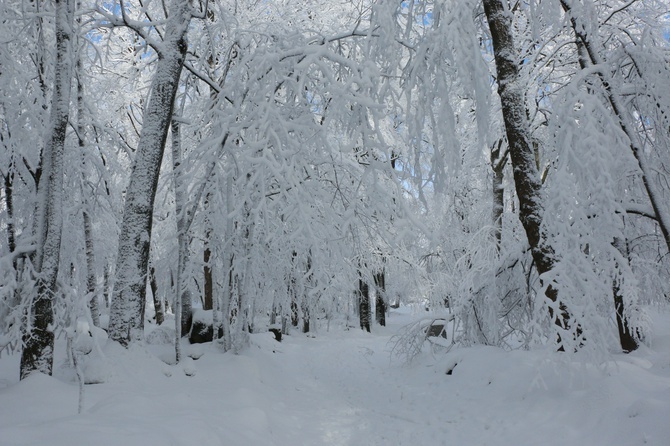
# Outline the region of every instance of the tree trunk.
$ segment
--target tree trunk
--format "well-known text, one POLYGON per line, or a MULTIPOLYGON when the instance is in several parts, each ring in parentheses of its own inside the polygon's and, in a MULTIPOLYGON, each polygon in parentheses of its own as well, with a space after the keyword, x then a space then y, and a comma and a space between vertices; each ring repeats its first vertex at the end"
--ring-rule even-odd
POLYGON ((186 269, 188 265, 190 256, 188 228, 190 219, 190 213, 187 209, 184 191, 184 186, 183 174, 180 168, 183 155, 182 153, 181 140, 180 123, 178 117, 173 117, 171 125, 172 139, 173 180, 175 195, 175 206, 177 222, 177 235, 179 248, 178 261, 178 265, 176 277, 177 295, 178 302, 181 309, 177 318, 180 322, 180 328, 182 336, 188 335, 190 329, 192 320, 192 311, 191 294, 189 289, 186 285, 186 269))
POLYGON ((104 269, 103 276, 103 299, 105 308, 109 308, 110 304, 110 288, 111 282, 110 278, 111 274, 110 270, 111 266, 110 264, 106 264, 104 269))
MULTIPOLYGON (((13 188, 14 186, 14 171, 13 163, 11 163, 7 173, 4 177, 4 191, 5 205, 7 213, 7 239, 9 251, 11 254, 16 250, 16 232, 14 222, 13 188)), ((16 258, 14 261, 14 268, 16 271, 16 258)))
MULTIPOLYGON (((231 317, 231 305, 233 292, 233 267, 234 255, 230 254, 225 257, 224 266, 224 274, 225 280, 221 305, 222 316, 223 340, 224 351, 228 351, 232 348, 231 329, 230 325, 231 317)), ((231 241, 233 236, 233 218, 232 220, 233 206, 232 200, 233 192, 233 178, 230 171, 226 178, 226 219, 224 239, 224 243, 232 247, 231 241)))
MULTIPOLYGON (((209 245, 211 238, 212 228, 208 218, 206 218, 205 225, 203 260, 204 290, 203 310, 212 310, 213 342, 216 342, 219 337, 219 331, 221 328, 221 322, 219 316, 220 306, 218 298, 215 301, 213 287, 213 275, 211 265, 211 256, 212 252, 209 245)), ((209 193, 205 200, 205 206, 208 206, 209 200, 209 193)))
POLYGON ((164 318, 163 299, 158 296, 158 287, 157 280, 155 274, 155 268, 152 266, 150 266, 149 277, 149 282, 153 300, 154 304, 156 324, 160 325, 164 322, 164 318))
MULTIPOLYGON (((613 294, 620 344, 623 351, 627 353, 636 350, 639 346, 636 338, 630 329, 626 315, 623 297, 620 291, 620 287, 616 277, 613 283, 613 294)), ((618 238, 615 238, 613 244, 616 249, 621 253, 623 257, 628 258, 628 250, 627 243, 618 238)))
POLYGON ((203 265, 204 283, 204 303, 203 310, 210 310, 214 309, 213 286, 213 281, 212 270, 210 265, 211 251, 208 245, 212 229, 208 228, 205 233, 205 248, 203 252, 203 259, 204 267, 203 265))
MULTIPOLYGON (((529 126, 527 121, 522 79, 519 74, 520 56, 514 45, 512 34, 512 15, 503 5, 502 0, 483 0, 484 6, 491 34, 497 74, 498 92, 501 100, 502 110, 513 170, 515 186, 519 202, 519 217, 526 233, 535 265, 540 276, 552 269, 554 264, 554 249, 547 243, 546 236, 542 231, 543 202, 541 179, 536 165, 534 152, 529 142, 529 126)), ((546 287, 546 297, 559 305, 559 314, 554 314, 554 310, 550 307, 549 314, 559 328, 566 330, 569 326, 569 315, 564 305, 560 303, 557 290, 550 285, 546 287)))
POLYGON ((298 301, 297 290, 296 267, 296 262, 297 252, 293 250, 291 260, 291 269, 288 288, 288 292, 290 297, 291 323, 292 327, 298 327, 299 321, 298 301))
POLYGON ((81 169, 81 191, 83 203, 82 215, 84 230, 86 265, 87 288, 88 304, 93 324, 98 327, 100 326, 100 320, 99 301, 96 288, 97 282, 95 271, 95 258, 93 236, 93 229, 90 216, 91 206, 89 195, 85 189, 86 185, 86 130, 83 119, 84 109, 84 88, 82 80, 81 56, 77 54, 76 67, 77 91, 77 127, 78 145, 81 152, 82 160, 81 169))
POLYGON ((619 286, 615 282, 613 285, 613 297, 615 305, 616 317, 620 344, 623 352, 628 353, 636 350, 639 346, 637 341, 630 329, 625 313, 625 307, 623 297, 620 292, 619 286))
POLYGON ((307 260, 305 279, 306 286, 303 289, 302 315, 303 323, 303 333, 308 333, 312 327, 311 326, 312 310, 311 312, 313 296, 310 296, 310 291, 315 289, 313 265, 312 262, 312 252, 310 248, 308 253, 307 260))
POLYGON ((375 314, 377 323, 382 326, 386 326, 386 317, 387 305, 385 285, 385 272, 382 268, 382 270, 374 274, 374 280, 376 289, 375 292, 376 296, 375 307, 375 314))
POLYGON ((190 1, 174 1, 170 10, 154 76, 144 114, 144 122, 126 196, 117 257, 116 277, 110 313, 109 337, 125 346, 143 337, 143 321, 142 316, 146 298, 146 282, 154 203, 159 173, 172 114, 174 101, 187 48, 186 35, 190 18, 190 1))
POLYGON ((304 333, 309 333, 310 331, 310 311, 307 303, 305 301, 305 305, 303 306, 302 317, 303 324, 302 331, 304 333))
POLYGON ((500 251, 502 239, 502 219, 504 208, 504 188, 503 184, 504 176, 503 174, 507 159, 507 153, 501 153, 501 151, 504 141, 501 139, 492 145, 490 158, 493 175, 492 181, 493 197, 492 220, 497 251, 500 251))
POLYGON ((21 379, 36 371, 51 375, 53 366, 54 335, 52 326, 53 322, 53 300, 57 293, 57 278, 59 267, 61 236, 63 217, 62 212, 64 157, 64 149, 69 113, 71 86, 72 59, 71 54, 71 35, 73 27, 74 7, 73 0, 55 0, 55 22, 56 54, 54 76, 54 89, 52 99, 50 122, 50 133, 42 153, 42 174, 39 181, 37 213, 33 232, 37 239, 37 249, 34 261, 34 268, 37 274, 37 294, 34 299, 29 317, 28 329, 23 336, 24 348, 21 355, 20 372, 21 379))
POLYGON ((91 220, 88 211, 83 211, 82 214, 84 225, 85 244, 86 254, 86 264, 88 305, 90 311, 93 324, 98 327, 100 326, 100 319, 99 300, 97 292, 97 280, 95 272, 95 261, 93 239, 93 232, 91 220))
POLYGON ((369 287, 368 283, 364 280, 360 271, 359 272, 359 284, 358 288, 359 308, 359 317, 361 329, 370 332, 370 315, 371 311, 370 304, 369 287))

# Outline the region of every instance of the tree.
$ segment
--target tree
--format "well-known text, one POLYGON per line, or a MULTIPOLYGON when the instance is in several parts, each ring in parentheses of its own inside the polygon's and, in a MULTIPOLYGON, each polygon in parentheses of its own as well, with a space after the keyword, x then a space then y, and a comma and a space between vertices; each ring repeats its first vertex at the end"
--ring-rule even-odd
MULTIPOLYGON (((143 320, 146 295, 146 280, 154 205, 158 177, 173 110, 174 102, 187 49, 186 36, 192 15, 190 2, 173 1, 171 5, 162 41, 153 44, 158 57, 155 72, 144 113, 144 120, 137 151, 126 196, 118 249, 115 284, 110 313, 109 335, 111 339, 125 345, 143 338, 143 320)), ((143 30, 144 24, 130 21, 127 17, 125 8, 121 8, 122 18, 112 17, 117 23, 131 25, 146 38, 153 40, 143 30)))
POLYGON ((386 294, 385 275, 385 271, 382 267, 381 271, 377 271, 374 275, 375 291, 375 317, 378 324, 382 326, 386 325, 387 298, 386 294))
POLYGON ((369 285, 363 276, 363 272, 359 272, 360 276, 358 282, 357 298, 359 306, 359 317, 361 329, 370 332, 371 319, 371 315, 369 285))
MULTIPOLYGON (((603 91, 620 128, 629 140, 630 149, 638 164, 644 187, 653 211, 654 217, 663 236, 667 250, 670 250, 670 213, 662 198, 662 193, 659 187, 653 181, 653 170, 647 159, 644 149, 624 106, 622 96, 605 69, 598 69, 596 73, 601 83, 603 91)), ((576 43, 579 50, 580 64, 583 69, 591 67, 604 67, 607 62, 600 53, 598 44, 597 29, 584 23, 578 10, 576 14, 572 6, 573 2, 569 0, 560 0, 561 5, 570 20, 571 25, 577 39, 576 43)), ((663 119, 652 127, 667 135, 670 131, 663 119)), ((656 101, 661 115, 667 121, 666 113, 661 106, 661 101, 656 101)), ((638 70, 640 66, 636 66, 638 75, 644 79, 644 74, 638 70)), ((614 14, 630 6, 626 5, 621 10, 613 12, 608 19, 614 14)), ((581 8, 584 12, 588 13, 588 8, 581 8)))
POLYGON ((35 370, 51 375, 53 364, 54 333, 51 325, 53 321, 53 300, 58 296, 57 281, 59 268, 60 247, 62 223, 63 181, 63 163, 70 103, 72 63, 72 35, 74 11, 74 2, 70 0, 56 0, 55 5, 55 25, 56 47, 54 67, 54 85, 51 102, 50 132, 41 156, 42 173, 38 188, 38 202, 36 212, 35 225, 33 231, 37 241, 33 264, 37 282, 37 291, 32 304, 23 340, 25 346, 22 352, 20 373, 22 380, 35 370))
POLYGON ((49 80, 53 64, 49 61, 45 33, 51 31, 49 14, 43 13, 41 3, 27 4, 20 2, 4 2, 0 8, 0 14, 3 18, 3 25, 1 30, 2 48, 0 52, 0 88, 5 92, 0 99, 0 174, 2 178, 0 185, 0 216, 3 235, 0 245, 0 331, 5 333, 5 339, 0 348, 20 349, 25 327, 24 318, 31 304, 33 277, 29 256, 35 251, 35 242, 32 236, 34 224, 37 188, 41 173, 41 150, 34 149, 44 147, 49 121, 48 95, 51 84, 49 80))
MULTIPOLYGON (((509 11, 502 0, 483 0, 484 8, 489 25, 496 65, 498 92, 500 98, 511 162, 513 168, 516 193, 519 200, 519 217, 526 233, 537 271, 541 275, 547 273, 553 268, 556 254, 542 230, 543 220, 543 201, 542 186, 535 159, 535 153, 531 145, 524 98, 523 81, 519 74, 519 53, 515 47, 512 32, 512 22, 509 11)), ((559 299, 556 287, 546 283, 546 296, 554 305, 549 307, 550 318, 563 330, 569 329, 569 314, 559 299)))

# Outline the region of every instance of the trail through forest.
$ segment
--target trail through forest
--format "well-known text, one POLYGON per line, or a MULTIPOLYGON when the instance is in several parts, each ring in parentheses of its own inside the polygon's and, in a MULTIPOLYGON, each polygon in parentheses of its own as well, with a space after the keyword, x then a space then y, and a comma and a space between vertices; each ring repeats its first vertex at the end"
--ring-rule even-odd
POLYGON ((210 344, 183 346, 187 359, 179 365, 166 365, 172 353, 170 345, 155 345, 127 350, 115 345, 102 345, 104 357, 89 360, 85 371, 87 378, 101 383, 86 385, 82 414, 77 414, 78 386, 66 358, 60 358, 53 378, 38 374, 18 383, 18 356, 3 356, 0 360, 0 429, 3 446, 46 444, 57 446, 78 444, 115 445, 425 445, 443 444, 486 445, 588 444, 593 445, 663 445, 670 435, 670 313, 655 314, 657 331, 650 347, 628 355, 615 355, 609 363, 595 366, 568 356, 545 352, 506 352, 492 347, 455 348, 446 355, 426 350, 407 366, 391 358, 389 341, 402 325, 424 315, 405 308, 391 313, 388 327, 374 327, 373 334, 336 324, 312 337, 296 333, 277 343, 268 332, 251 335, 251 347, 237 355, 220 353, 210 344), (453 366, 453 375, 444 373, 453 366))

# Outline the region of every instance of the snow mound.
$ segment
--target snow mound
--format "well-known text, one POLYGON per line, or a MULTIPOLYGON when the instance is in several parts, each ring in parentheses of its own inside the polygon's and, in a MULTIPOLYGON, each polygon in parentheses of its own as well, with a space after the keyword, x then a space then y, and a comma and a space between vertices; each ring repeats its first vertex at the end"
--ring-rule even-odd
POLYGON ((137 344, 131 344, 127 349, 115 342, 109 340, 104 347, 98 351, 94 350, 91 355, 87 356, 84 363, 84 375, 87 383, 131 382, 132 381, 149 382, 167 375, 166 370, 169 366, 148 351, 144 346, 137 344))
POLYGON ((146 335, 145 338, 147 344, 154 345, 165 345, 174 344, 176 333, 174 328, 162 325, 155 328, 146 335))

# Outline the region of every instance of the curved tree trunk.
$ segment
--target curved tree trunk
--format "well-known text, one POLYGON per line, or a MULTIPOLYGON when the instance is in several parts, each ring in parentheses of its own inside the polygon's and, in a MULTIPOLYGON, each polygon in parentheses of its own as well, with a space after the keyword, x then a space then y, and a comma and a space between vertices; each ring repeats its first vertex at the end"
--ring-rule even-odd
MULTIPOLYGON (((498 91, 501 101, 502 111, 509 148, 510 158, 513 169, 515 186, 519 202, 519 217, 526 233, 535 265, 540 276, 554 268, 554 250, 547 242, 546 237, 541 230, 543 214, 541 178, 537 169, 534 150, 529 142, 529 127, 526 116, 523 85, 519 72, 520 56, 514 45, 512 33, 512 15, 504 6, 502 0, 483 0, 484 7, 491 34, 497 74, 498 91)), ((559 303, 559 314, 554 314, 554 310, 550 307, 550 316, 560 328, 566 329, 569 325, 569 316, 564 306, 560 304, 557 290, 549 285, 546 289, 546 295, 553 303, 559 303)))
POLYGON ((127 192, 119 241, 115 283, 110 312, 109 335, 111 339, 125 345, 143 337, 143 316, 146 297, 146 281, 155 197, 160 167, 173 111, 173 105, 187 48, 186 35, 191 16, 189 1, 174 1, 170 11, 156 69, 144 115, 144 122, 127 192))

